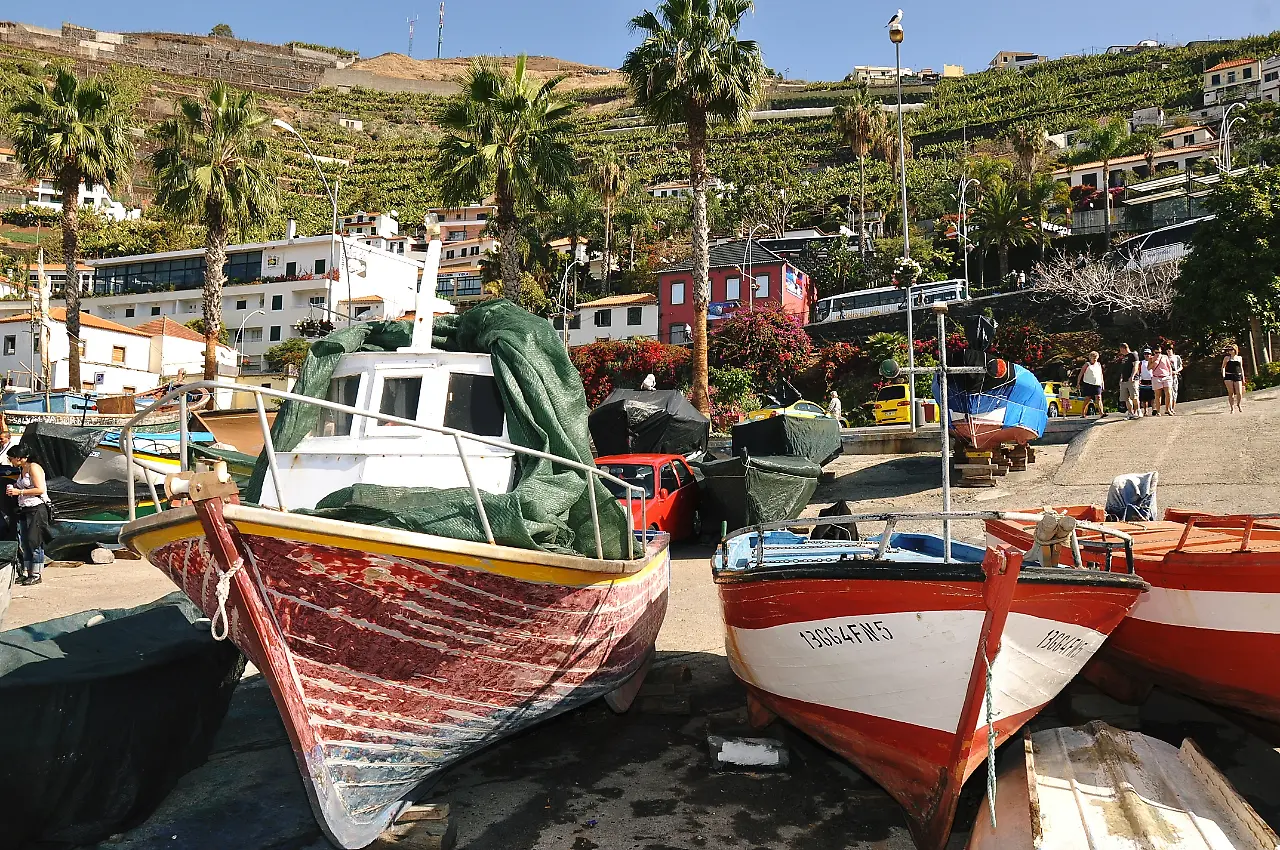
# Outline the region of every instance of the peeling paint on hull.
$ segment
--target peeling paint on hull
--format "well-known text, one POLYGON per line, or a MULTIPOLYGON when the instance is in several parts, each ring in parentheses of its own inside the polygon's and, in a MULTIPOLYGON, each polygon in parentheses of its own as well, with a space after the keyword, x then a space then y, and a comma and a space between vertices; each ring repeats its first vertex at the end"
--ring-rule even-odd
MULTIPOLYGON (((318 821, 337 846, 354 849, 369 844, 450 764, 510 734, 613 691, 637 671, 651 652, 666 609, 670 567, 667 546, 651 547, 649 563, 631 575, 595 578, 580 586, 535 580, 477 566, 474 559, 424 546, 419 556, 365 552, 341 545, 248 532, 249 523, 224 525, 246 564, 234 579, 227 607, 231 638, 267 677, 289 732, 318 821)), ((148 545, 145 538, 132 542, 210 615, 215 613, 218 558, 195 518, 148 545)))

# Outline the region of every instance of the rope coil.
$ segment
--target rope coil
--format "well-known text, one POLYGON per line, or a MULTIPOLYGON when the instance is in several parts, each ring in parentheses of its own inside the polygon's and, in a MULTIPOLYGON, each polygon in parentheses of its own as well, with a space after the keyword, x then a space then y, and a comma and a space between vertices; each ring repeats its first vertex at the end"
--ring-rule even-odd
POLYGON ((994 727, 994 713, 992 691, 993 674, 991 661, 987 659, 986 642, 984 637, 983 646, 983 655, 986 669, 985 680, 986 719, 988 739, 987 744, 987 795, 991 827, 996 829, 996 733, 994 727))
POLYGON ((225 641, 229 635, 229 622, 226 610, 226 603, 229 597, 231 581, 234 576, 244 566, 243 558, 238 558, 231 568, 225 572, 218 570, 219 576, 215 590, 217 609, 211 623, 211 634, 215 641, 225 641), (221 622, 221 632, 219 628, 219 622, 221 622))

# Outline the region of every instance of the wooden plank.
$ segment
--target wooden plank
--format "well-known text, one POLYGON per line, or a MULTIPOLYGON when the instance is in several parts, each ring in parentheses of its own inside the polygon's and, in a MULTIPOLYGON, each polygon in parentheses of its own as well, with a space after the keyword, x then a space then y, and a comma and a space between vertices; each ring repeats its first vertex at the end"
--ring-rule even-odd
POLYGON ((369 846, 369 850, 453 850, 457 841, 456 821, 451 817, 449 803, 412 805, 369 846))

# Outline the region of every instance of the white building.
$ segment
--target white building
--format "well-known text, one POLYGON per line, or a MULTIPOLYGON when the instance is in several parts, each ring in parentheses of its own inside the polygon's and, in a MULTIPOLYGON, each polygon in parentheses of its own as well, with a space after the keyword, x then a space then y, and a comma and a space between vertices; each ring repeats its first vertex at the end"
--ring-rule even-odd
MULTIPOLYGON (((645 188, 646 193, 655 198, 672 198, 687 197, 691 198, 693 194, 692 185, 688 180, 676 180, 652 185, 645 188)), ((717 196, 721 196, 728 186, 722 181, 713 177, 708 180, 708 189, 717 196)))
MULTIPOLYGON (((129 209, 119 202, 112 199, 108 190, 101 183, 88 186, 82 181, 79 187, 78 206, 91 208, 100 214, 117 221, 141 218, 141 209, 129 209)), ((62 202, 62 193, 52 178, 42 178, 33 189, 34 197, 28 202, 29 206, 46 209, 61 210, 62 202)))
POLYGON ((1266 60, 1261 64, 1262 81, 1259 93, 1262 100, 1275 103, 1280 102, 1280 54, 1266 60))
MULTIPOLYGON (((76 389, 108 394, 131 394, 152 389, 159 385, 159 375, 149 370, 152 340, 148 334, 95 316, 81 314, 81 386, 76 389)), ((33 369, 39 375, 41 355, 33 349, 31 315, 25 313, 0 319, 0 372, 17 383, 34 386, 30 376, 33 369)), ((65 308, 50 308, 50 368, 52 389, 69 388, 69 346, 65 308)))
POLYGON ((1149 126, 1162 127, 1166 122, 1166 114, 1162 107, 1157 106, 1134 110, 1129 121, 1130 132, 1135 132, 1140 128, 1149 126))
MULTIPOLYGON (((852 76, 853 81, 865 82, 869 87, 886 86, 896 85, 898 73, 898 69, 894 66, 877 66, 864 65, 855 67, 852 76)), ((901 75, 905 77, 913 76, 911 68, 901 68, 901 75)))
MULTIPOLYGON (((202 374, 204 366, 205 341, 203 336, 185 325, 163 316, 137 326, 134 330, 149 335, 151 342, 148 369, 162 379, 174 378, 181 372, 193 378, 202 374)), ((233 348, 219 343, 215 352, 219 374, 225 376, 236 376, 239 371, 236 364, 237 356, 233 348)))
MULTIPOLYGON (((58 294, 63 292, 66 281, 66 271, 65 264, 52 263, 45 263, 45 277, 52 293, 58 294)), ((93 267, 81 262, 77 262, 77 276, 79 280, 82 292, 89 291, 92 286, 94 271, 93 267)), ((39 281, 39 274, 37 269, 31 269, 28 274, 29 283, 33 286, 37 286, 39 281)))
MULTIPOLYGON (((570 313, 568 335, 569 346, 582 345, 605 340, 618 340, 642 337, 658 339, 659 309, 657 296, 647 293, 626 295, 617 295, 579 304, 577 310, 570 313)), ((557 331, 563 331, 563 317, 553 317, 553 324, 557 331)))
POLYGON ((1243 58, 1220 63, 1204 71, 1204 104, 1209 105, 1226 102, 1258 99, 1262 80, 1262 71, 1261 62, 1254 58, 1243 58))
POLYGON ((398 215, 396 211, 391 211, 387 213, 359 211, 340 218, 340 230, 343 235, 352 237, 371 236, 387 238, 399 236, 399 226, 398 215))
MULTIPOLYGON (((437 217, 443 243, 440 264, 442 276, 446 271, 451 273, 478 266, 481 257, 488 253, 497 251, 499 243, 489 229, 489 221, 497 212, 496 206, 483 204, 473 204, 459 207, 430 208, 427 212, 437 217)), ((428 242, 425 236, 421 235, 410 242, 407 256, 419 260, 425 260, 428 242)))
MULTIPOLYGON (((243 369, 258 372, 266 368, 264 354, 269 347, 298 334, 294 326, 304 318, 328 319, 340 325, 347 315, 329 305, 330 287, 334 302, 377 296, 381 305, 377 315, 394 318, 413 308, 422 266, 410 258, 365 246, 354 238, 343 238, 336 243, 327 235, 228 246, 225 270, 227 280, 223 294, 223 321, 244 358, 243 369), (331 250, 337 255, 336 274, 329 266, 331 250)), ((82 300, 82 312, 133 327, 166 316, 180 325, 202 316, 203 249, 177 251, 89 261, 94 270, 93 295, 82 300)), ((0 314, 8 303, 23 307, 22 302, 0 302, 0 314)))
POLYGON ((993 69, 1000 69, 1005 68, 1019 70, 1047 61, 1047 57, 1031 52, 1009 51, 1000 51, 990 62, 988 68, 993 69))
MULTIPOLYGON (((1157 171, 1166 166, 1172 165, 1179 171, 1185 171, 1196 162, 1215 153, 1217 146, 1216 140, 1163 150, 1154 157, 1154 164, 1157 171)), ((1099 161, 1068 167, 1057 168, 1053 173, 1055 179, 1069 182, 1071 186, 1089 185, 1099 189, 1104 183, 1102 175, 1103 163, 1099 161)), ((1113 188, 1124 184, 1123 174, 1127 171, 1133 171, 1139 176, 1145 178, 1156 175, 1148 175, 1146 159, 1140 154, 1110 159, 1107 184, 1113 188)))

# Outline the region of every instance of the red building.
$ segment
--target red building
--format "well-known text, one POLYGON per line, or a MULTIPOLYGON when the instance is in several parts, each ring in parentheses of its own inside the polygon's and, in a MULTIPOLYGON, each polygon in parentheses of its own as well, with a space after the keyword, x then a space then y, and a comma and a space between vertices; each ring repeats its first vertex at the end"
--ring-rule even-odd
MULTIPOLYGON (((747 252, 747 241, 739 238, 710 247, 710 274, 711 290, 708 323, 709 331, 714 330, 716 320, 751 306, 780 305, 787 312, 799 317, 802 323, 808 323, 815 296, 809 276, 784 259, 753 240, 747 252), (754 278, 754 291, 750 291, 746 281, 754 278)), ((693 264, 691 259, 658 272, 660 306, 659 331, 661 341, 680 344, 692 341, 686 335, 685 326, 693 323, 693 264)))

